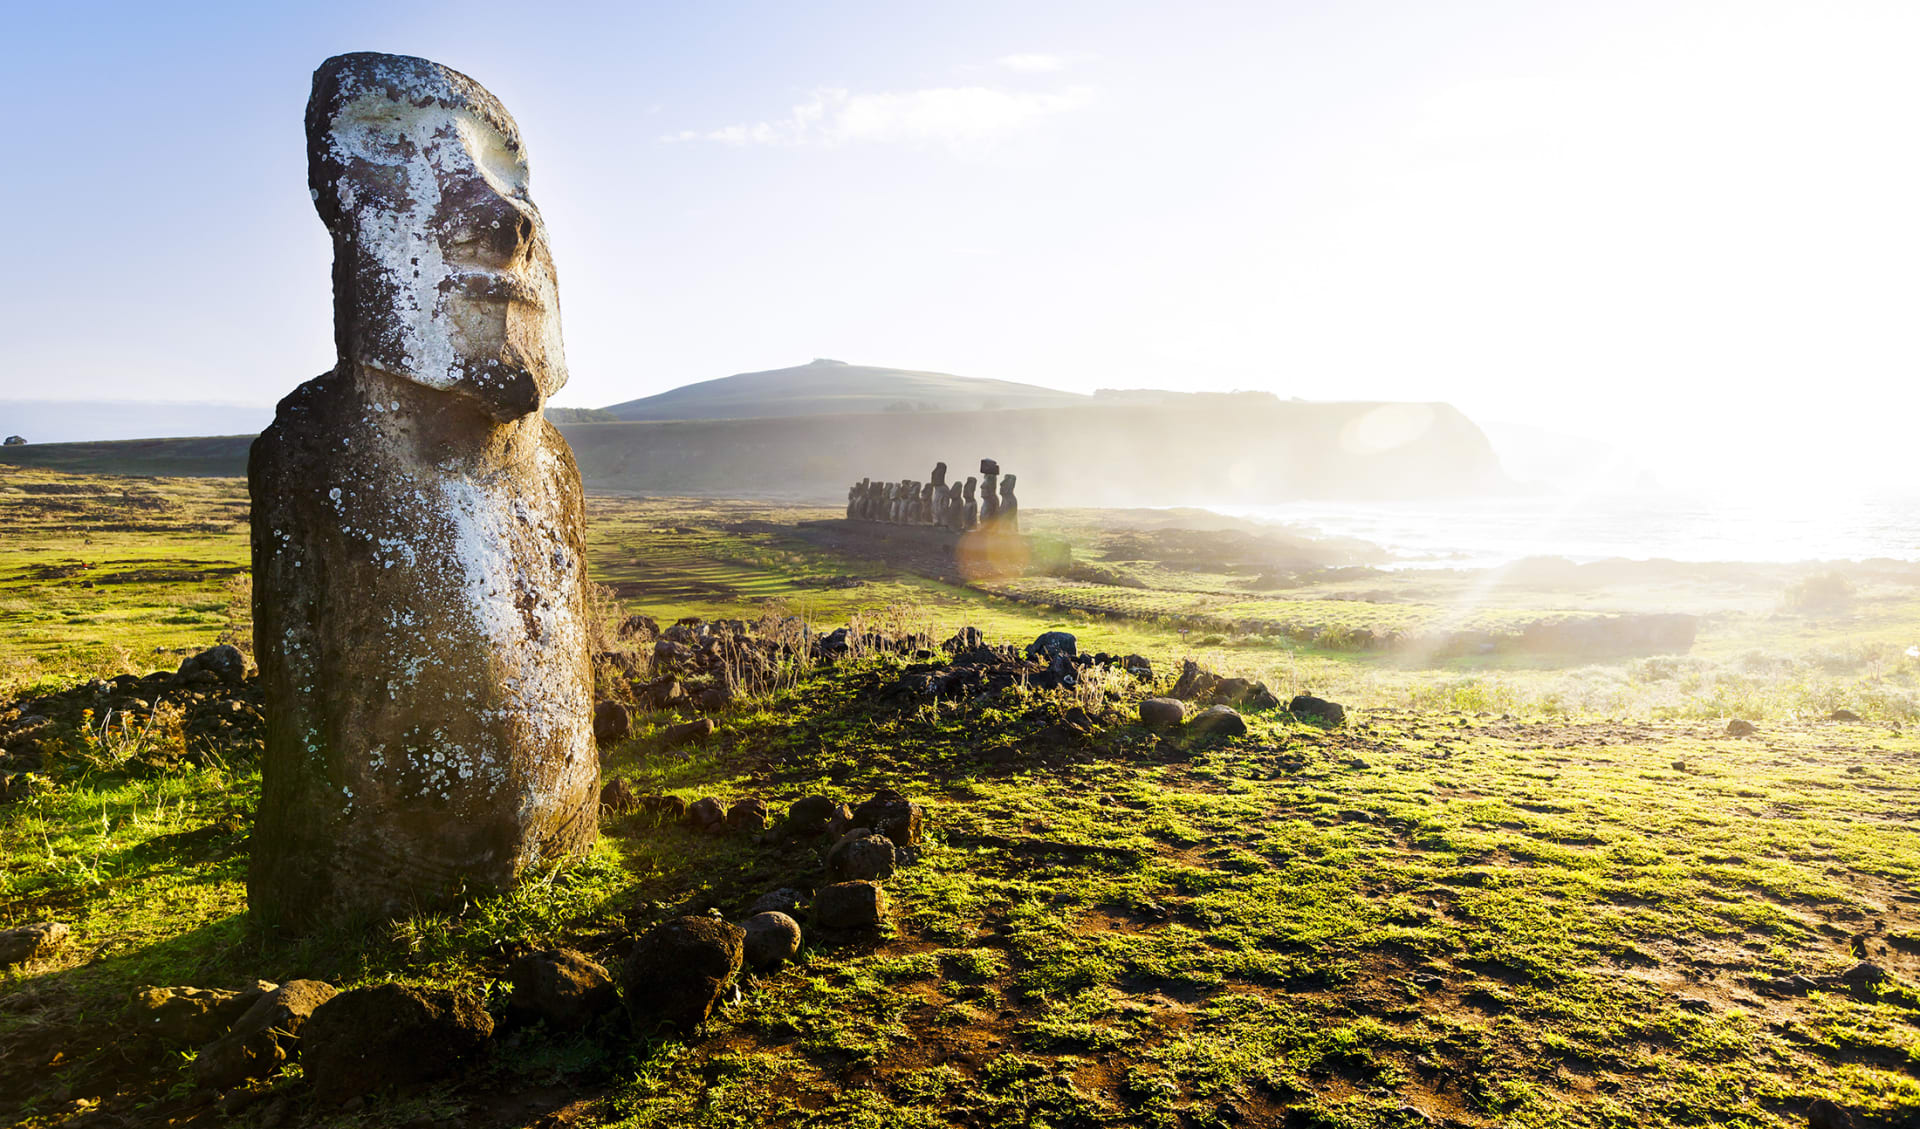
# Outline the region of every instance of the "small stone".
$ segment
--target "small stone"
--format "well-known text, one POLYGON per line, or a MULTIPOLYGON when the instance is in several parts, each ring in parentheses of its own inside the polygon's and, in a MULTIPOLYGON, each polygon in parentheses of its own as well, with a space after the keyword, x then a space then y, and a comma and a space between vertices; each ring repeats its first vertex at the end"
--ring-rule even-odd
POLYGON ((246 669, 245 658, 235 646, 222 644, 198 653, 184 660, 172 679, 177 684, 184 684, 195 680, 195 676, 204 673, 212 676, 212 680, 238 686, 244 679, 246 669))
POLYGON ((0 968, 52 955, 65 945, 71 933, 70 927, 61 922, 43 921, 0 931, 0 968))
POLYGON ((493 1020, 477 1000, 445 989, 420 989, 389 983, 342 992, 316 1010, 303 1031, 302 1069, 319 1101, 336 1104, 389 1087, 450 1076, 482 1053, 493 1030, 493 1020))
POLYGON ((631 720, 627 708, 621 703, 610 700, 603 700, 595 704, 593 716, 593 732, 597 745, 604 748, 626 739, 631 729, 631 720))
POLYGON ((1215 736, 1234 737, 1247 735, 1248 727, 1240 714, 1229 705, 1213 705, 1199 712, 1186 724, 1188 729, 1203 736, 1215 736))
POLYGON ((1808 1121, 1809 1129, 1853 1129, 1855 1123, 1851 1115, 1847 1110, 1830 1100, 1822 1098, 1814 1101, 1808 1108, 1808 1121))
POLYGON ((768 824, 767 806, 763 800, 756 798, 747 798, 735 802, 727 811, 725 819, 728 828, 733 831, 755 833, 765 830, 768 824))
POLYGON ((1841 974, 1841 980, 1851 986, 1860 987, 1881 983, 1887 979, 1888 975, 1884 968, 1876 964, 1863 961, 1852 966, 1841 974))
POLYGON ((747 966, 757 971, 768 971, 776 969, 796 955, 803 941, 800 925, 786 913, 777 911, 759 912, 745 922, 744 959, 747 966))
POLYGON ((827 857, 828 872, 837 881, 868 879, 883 879, 895 873, 898 859, 894 843, 886 836, 871 834, 863 828, 851 832, 833 847, 827 857))
POLYGON ((672 794, 651 794, 641 798, 640 803, 641 807, 663 821, 678 822, 688 818, 690 807, 683 798, 672 794))
POLYGON ((811 916, 816 924, 826 929, 855 930, 876 928, 885 920, 889 905, 885 892, 877 883, 870 881, 846 881, 820 888, 814 899, 811 916))
POLYGON ((1167 697, 1154 697, 1141 700, 1139 707, 1139 717, 1142 724, 1150 728, 1178 725, 1184 720, 1186 712, 1186 704, 1178 699, 1167 697))
POLYGON ((776 912, 790 916, 797 916, 805 900, 804 894, 798 890, 787 886, 763 894, 752 903, 748 910, 749 916, 770 912, 776 912))
POLYGON ((620 979, 621 995, 637 1032, 647 1032, 663 1024, 684 1032, 692 1030, 704 1022, 741 967, 744 951, 745 930, 713 917, 684 916, 659 924, 638 939, 622 969, 620 979))
POLYGON ((601 811, 611 815, 622 815, 636 810, 641 804, 640 797, 626 778, 615 778, 606 782, 601 789, 599 800, 601 811))
POLYGON ((1061 631, 1049 631, 1038 636, 1025 650, 1025 657, 1030 661, 1050 662, 1059 657, 1071 659, 1077 656, 1077 639, 1072 633, 1061 631))
POLYGON ((1862 716, 1853 711, 1843 708, 1837 708, 1830 713, 1827 720, 1835 722, 1861 722, 1862 716))
POLYGON ((128 1025, 135 1033, 154 1036, 167 1044, 200 1047, 225 1035, 244 1013, 278 985, 258 980, 253 987, 240 991, 187 987, 144 987, 134 992, 128 1008, 128 1025))
POLYGON ((918 844, 922 839, 923 808, 891 788, 883 790, 853 809, 851 820, 853 826, 866 827, 902 846, 918 844))
POLYGON ((299 1055, 304 1027, 316 1010, 338 994, 330 984, 314 980, 294 980, 281 985, 260 998, 235 1021, 227 1034, 200 1049, 192 1065, 200 1084, 224 1091, 250 1078, 266 1078, 278 1070, 282 1064, 299 1055))
POLYGON ((1345 719, 1345 709, 1340 704, 1310 695, 1298 695, 1288 703, 1288 710, 1297 716, 1317 720, 1329 725, 1341 725, 1345 719))
POLYGON ((1758 729, 1752 722, 1737 718, 1730 721, 1725 731, 1726 736, 1737 737, 1746 737, 1755 735, 1758 729))
POLYGON ((605 968, 576 950, 560 948, 531 953, 516 959, 508 970, 512 990, 509 1008, 524 1019, 544 1021, 551 1030, 562 1031, 578 1030, 619 1003, 613 979, 605 968))
POLYGON ((788 833, 795 836, 810 835, 823 835, 829 833, 833 819, 841 805, 827 797, 815 795, 802 798, 790 806, 787 821, 788 833))
POLYGON ((677 747, 702 740, 714 733, 716 726, 712 719, 705 717, 667 727, 662 738, 667 747, 677 747))
POLYGON ((717 798, 707 797, 696 801, 687 808, 687 821, 696 831, 710 831, 717 827, 724 827, 727 810, 717 798))

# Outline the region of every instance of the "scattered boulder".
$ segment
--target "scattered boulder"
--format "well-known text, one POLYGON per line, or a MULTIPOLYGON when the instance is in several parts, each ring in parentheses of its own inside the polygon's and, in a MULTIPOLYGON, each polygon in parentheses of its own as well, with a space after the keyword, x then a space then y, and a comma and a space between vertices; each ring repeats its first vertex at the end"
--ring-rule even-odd
POLYGON ((65 945, 71 933, 70 927, 61 922, 43 921, 0 931, 0 968, 52 955, 65 945))
POLYGON ((561 948, 527 954, 515 960, 508 970, 512 990, 508 1008, 516 1015, 526 1021, 539 1020, 555 1031, 578 1031, 600 1015, 617 1007, 619 1002, 613 979, 605 968, 578 951, 561 948))
POLYGON ((222 644, 197 653, 183 661, 172 680, 176 684, 186 684, 197 680, 195 676, 204 673, 212 676, 212 680, 231 685, 237 685, 244 681, 246 670, 245 658, 235 646, 222 644))
POLYGON ((897 855, 894 844, 888 837, 874 834, 864 828, 856 828, 838 842, 830 851, 827 858, 827 870, 836 881, 868 879, 885 879, 896 872, 897 855))
POLYGON ((304 1027, 316 1011, 338 994, 330 984, 315 980, 295 980, 283 984, 259 998, 233 1024, 228 1033, 201 1049, 192 1063, 194 1072, 200 1084, 216 1089, 229 1089, 249 1079, 269 1077, 284 1063, 301 1054, 304 1027))
POLYGON ((646 1032, 662 1024, 687 1032, 703 1023, 741 967, 744 953, 745 930, 713 917, 683 916, 659 924, 638 939, 622 969, 620 981, 621 996, 637 1031, 646 1032))
POLYGON ((1808 1121, 1809 1129, 1853 1129, 1855 1121, 1847 1110, 1830 1100, 1822 1098, 1814 1101, 1808 1108, 1808 1121))
POLYGON ((690 807, 683 798, 672 794, 653 794, 641 797, 640 804, 642 809, 653 814, 655 818, 663 822, 679 822, 688 818, 690 807))
POLYGON ((1297 695, 1288 705, 1289 711, 1299 717, 1309 718, 1330 725, 1339 725, 1345 722, 1346 712, 1343 706, 1331 701, 1310 695, 1297 695))
POLYGON ((799 924, 784 911, 758 912, 744 923, 744 961, 748 968, 762 972, 775 970, 798 954, 802 941, 802 933, 799 924))
POLYGON ((335 1104, 388 1087, 432 1080, 452 1074, 482 1053, 493 1031, 493 1019, 476 999, 444 989, 420 989, 389 983, 356 989, 336 996, 315 1010, 303 1033, 302 1069, 318 1100, 335 1104))
POLYGON ((1864 961, 1855 964, 1840 974, 1840 980, 1850 987, 1859 988, 1872 986, 1888 979, 1888 975, 1884 968, 1876 964, 1864 961))
POLYGON ((1077 657, 1077 639, 1072 633, 1061 631, 1049 631, 1040 635, 1026 647, 1024 654, 1029 661, 1041 661, 1051 663, 1060 658, 1071 660, 1077 657))
POLYGON ((1752 723, 1743 719, 1734 718, 1730 721, 1726 728, 1725 735, 1733 737, 1746 737, 1756 735, 1757 727, 1752 723))
POLYGON ((621 639, 653 640, 659 636, 659 626, 651 617, 636 614, 628 616, 616 629, 616 636, 621 639))
POLYGON ((1179 725, 1184 719, 1186 712, 1186 704, 1176 698, 1164 697, 1153 697, 1142 700, 1139 706, 1139 716, 1142 724, 1151 728, 1179 725))
POLYGON ((668 727, 664 733, 664 742, 667 747, 677 747, 699 741, 711 735, 716 729, 715 723, 712 719, 703 717, 668 727))
POLYGON ((1843 708, 1839 708, 1832 711, 1828 716, 1827 720, 1835 722, 1859 722, 1863 720, 1862 716, 1851 710, 1843 708))
POLYGON ((788 834, 796 836, 816 836, 830 833, 835 818, 844 806, 824 796, 815 795, 801 798, 790 807, 786 825, 788 834))
POLYGON ((1213 691, 1213 700, 1249 710, 1265 710, 1277 707, 1280 703, 1278 698, 1261 682, 1236 677, 1221 680, 1213 691))
POLYGON ((1189 730, 1202 736, 1237 737, 1246 735, 1249 729, 1240 714, 1230 706, 1222 704, 1211 706, 1194 715, 1186 724, 1189 730))
POLYGON ((917 845, 923 837, 923 808, 889 787, 852 809, 851 826, 868 828, 901 846, 917 845))
POLYGON ((1129 674, 1143 681, 1150 681, 1153 676, 1153 670, 1151 662, 1145 656, 1130 654, 1121 659, 1121 666, 1129 674))
POLYGON ((764 801, 758 798, 747 798, 736 801, 727 811, 725 818, 727 827, 733 831, 755 833, 763 831, 768 827, 768 809, 764 801))
POLYGON ((687 810, 687 821, 694 830, 710 833, 716 833, 725 829, 726 809, 717 798, 707 797, 694 802, 687 810))
POLYGON ((631 718, 625 704, 610 700, 602 700, 595 704, 593 716, 593 732, 597 746, 604 748, 626 739, 631 729, 631 718))
POLYGON ((748 915, 757 915, 769 912, 775 912, 790 916, 798 916, 805 901, 804 894, 799 890, 788 887, 783 887, 764 894, 757 898, 748 909, 748 915))
POLYGON ((630 783, 624 778, 615 778, 606 782, 601 789, 599 800, 601 811, 606 814, 621 815, 637 810, 641 805, 641 799, 630 783))
POLYGON ((258 980, 253 987, 241 991, 188 987, 145 987, 134 991, 127 1013, 128 1026, 136 1033, 153 1036, 170 1045, 200 1047, 225 1035, 246 1011, 278 985, 258 980))
POLYGON ((719 712, 728 708, 734 700, 733 692, 724 686, 713 686, 701 691, 694 699, 695 703, 701 710, 709 712, 719 712))
POLYGON ((890 907, 885 892, 875 881, 857 880, 836 883, 819 889, 813 901, 811 915, 814 922, 822 928, 841 930, 859 930, 876 928, 884 921, 890 907))

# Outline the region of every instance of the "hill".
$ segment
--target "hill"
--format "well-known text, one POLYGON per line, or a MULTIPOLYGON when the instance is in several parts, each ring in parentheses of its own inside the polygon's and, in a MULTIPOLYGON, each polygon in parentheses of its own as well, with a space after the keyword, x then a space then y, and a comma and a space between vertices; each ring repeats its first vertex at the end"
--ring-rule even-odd
POLYGON ((974 411, 1062 406, 1089 401, 1089 397, 1033 385, 948 374, 852 364, 821 358, 800 366, 734 375, 685 385, 657 395, 612 405, 604 409, 622 421, 717 419, 893 412, 974 411))

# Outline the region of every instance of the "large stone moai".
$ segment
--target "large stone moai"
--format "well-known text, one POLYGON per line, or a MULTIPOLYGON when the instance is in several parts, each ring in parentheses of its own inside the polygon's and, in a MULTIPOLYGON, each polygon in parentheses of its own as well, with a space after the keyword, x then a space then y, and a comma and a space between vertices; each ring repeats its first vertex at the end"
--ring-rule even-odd
POLYGON ((1014 492, 1017 476, 1013 474, 1007 474, 1002 478, 999 489, 999 502, 998 525, 1000 532, 1014 534, 1019 532, 1018 501, 1014 492))
POLYGON ((565 440, 542 416, 543 401, 566 382, 555 277, 543 223, 527 194, 527 157, 513 119, 491 94, 467 76, 422 58, 354 53, 329 59, 316 73, 306 116, 310 190, 332 240, 337 366, 287 396, 250 453, 255 635, 268 724, 248 882, 251 910, 266 926, 298 930, 345 917, 402 913, 468 892, 508 886, 525 873, 587 849, 596 834, 597 758, 591 729, 592 685, 584 606, 583 509, 578 471, 565 440))
POLYGON ((997 522, 999 507, 998 483, 999 467, 994 459, 982 459, 980 465, 982 481, 979 520, 980 527, 990 532, 997 531, 997 522))
POLYGON ((970 475, 964 482, 964 503, 963 530, 970 531, 977 529, 979 525, 979 508, 976 496, 977 479, 970 475))
POLYGON ((850 520, 859 516, 861 497, 866 485, 866 480, 851 485, 848 492, 848 501, 846 511, 846 517, 850 520))

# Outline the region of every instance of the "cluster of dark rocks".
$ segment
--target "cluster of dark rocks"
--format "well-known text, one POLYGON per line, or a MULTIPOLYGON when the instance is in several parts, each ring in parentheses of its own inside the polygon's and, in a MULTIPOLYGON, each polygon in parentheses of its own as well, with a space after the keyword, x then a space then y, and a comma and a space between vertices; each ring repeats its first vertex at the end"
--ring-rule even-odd
POLYGON ((891 909, 882 882, 916 859, 924 834, 924 808, 898 791, 886 788, 854 807, 818 794, 795 801, 779 824, 770 826, 768 805, 757 797, 726 804, 711 796, 688 804, 676 797, 635 795, 624 780, 615 779, 603 791, 603 805, 611 811, 646 810, 681 822, 697 833, 753 835, 761 842, 826 841, 826 881, 809 893, 800 885, 780 887, 755 899, 738 925, 713 914, 682 914, 659 923, 638 938, 621 969, 617 991, 636 1031, 664 1026, 687 1031, 705 1021, 742 968, 768 975, 796 957, 804 940, 803 926, 834 936, 856 935, 882 926, 891 909))
POLYGON ((1009 534, 1019 532, 1018 500, 1014 492, 1018 477, 1009 473, 1002 479, 996 459, 981 459, 979 479, 969 476, 964 483, 947 483, 947 463, 937 462, 929 480, 876 481, 865 478, 849 487, 846 518, 893 524, 943 527, 954 532, 982 531, 1009 534))
POLYGON ((231 645, 219 645, 186 658, 177 670, 91 680, 57 691, 26 696, 0 707, 0 800, 23 798, 47 786, 44 776, 56 746, 80 740, 82 726, 145 727, 164 703, 180 707, 183 749, 167 751, 154 744, 142 752, 145 759, 129 765, 133 770, 170 768, 174 754, 196 763, 217 758, 224 763, 251 760, 260 746, 264 729, 258 678, 248 673, 243 655, 231 645))
POLYGON ((979 629, 968 626, 940 645, 940 651, 917 656, 926 660, 908 665, 885 693, 890 697, 909 699, 956 699, 994 693, 1019 685, 1040 689, 1072 688, 1092 669, 1122 671, 1143 682, 1153 679, 1152 664, 1138 654, 1080 653, 1075 635, 1062 631, 1045 632, 1024 648, 988 645, 979 629))

